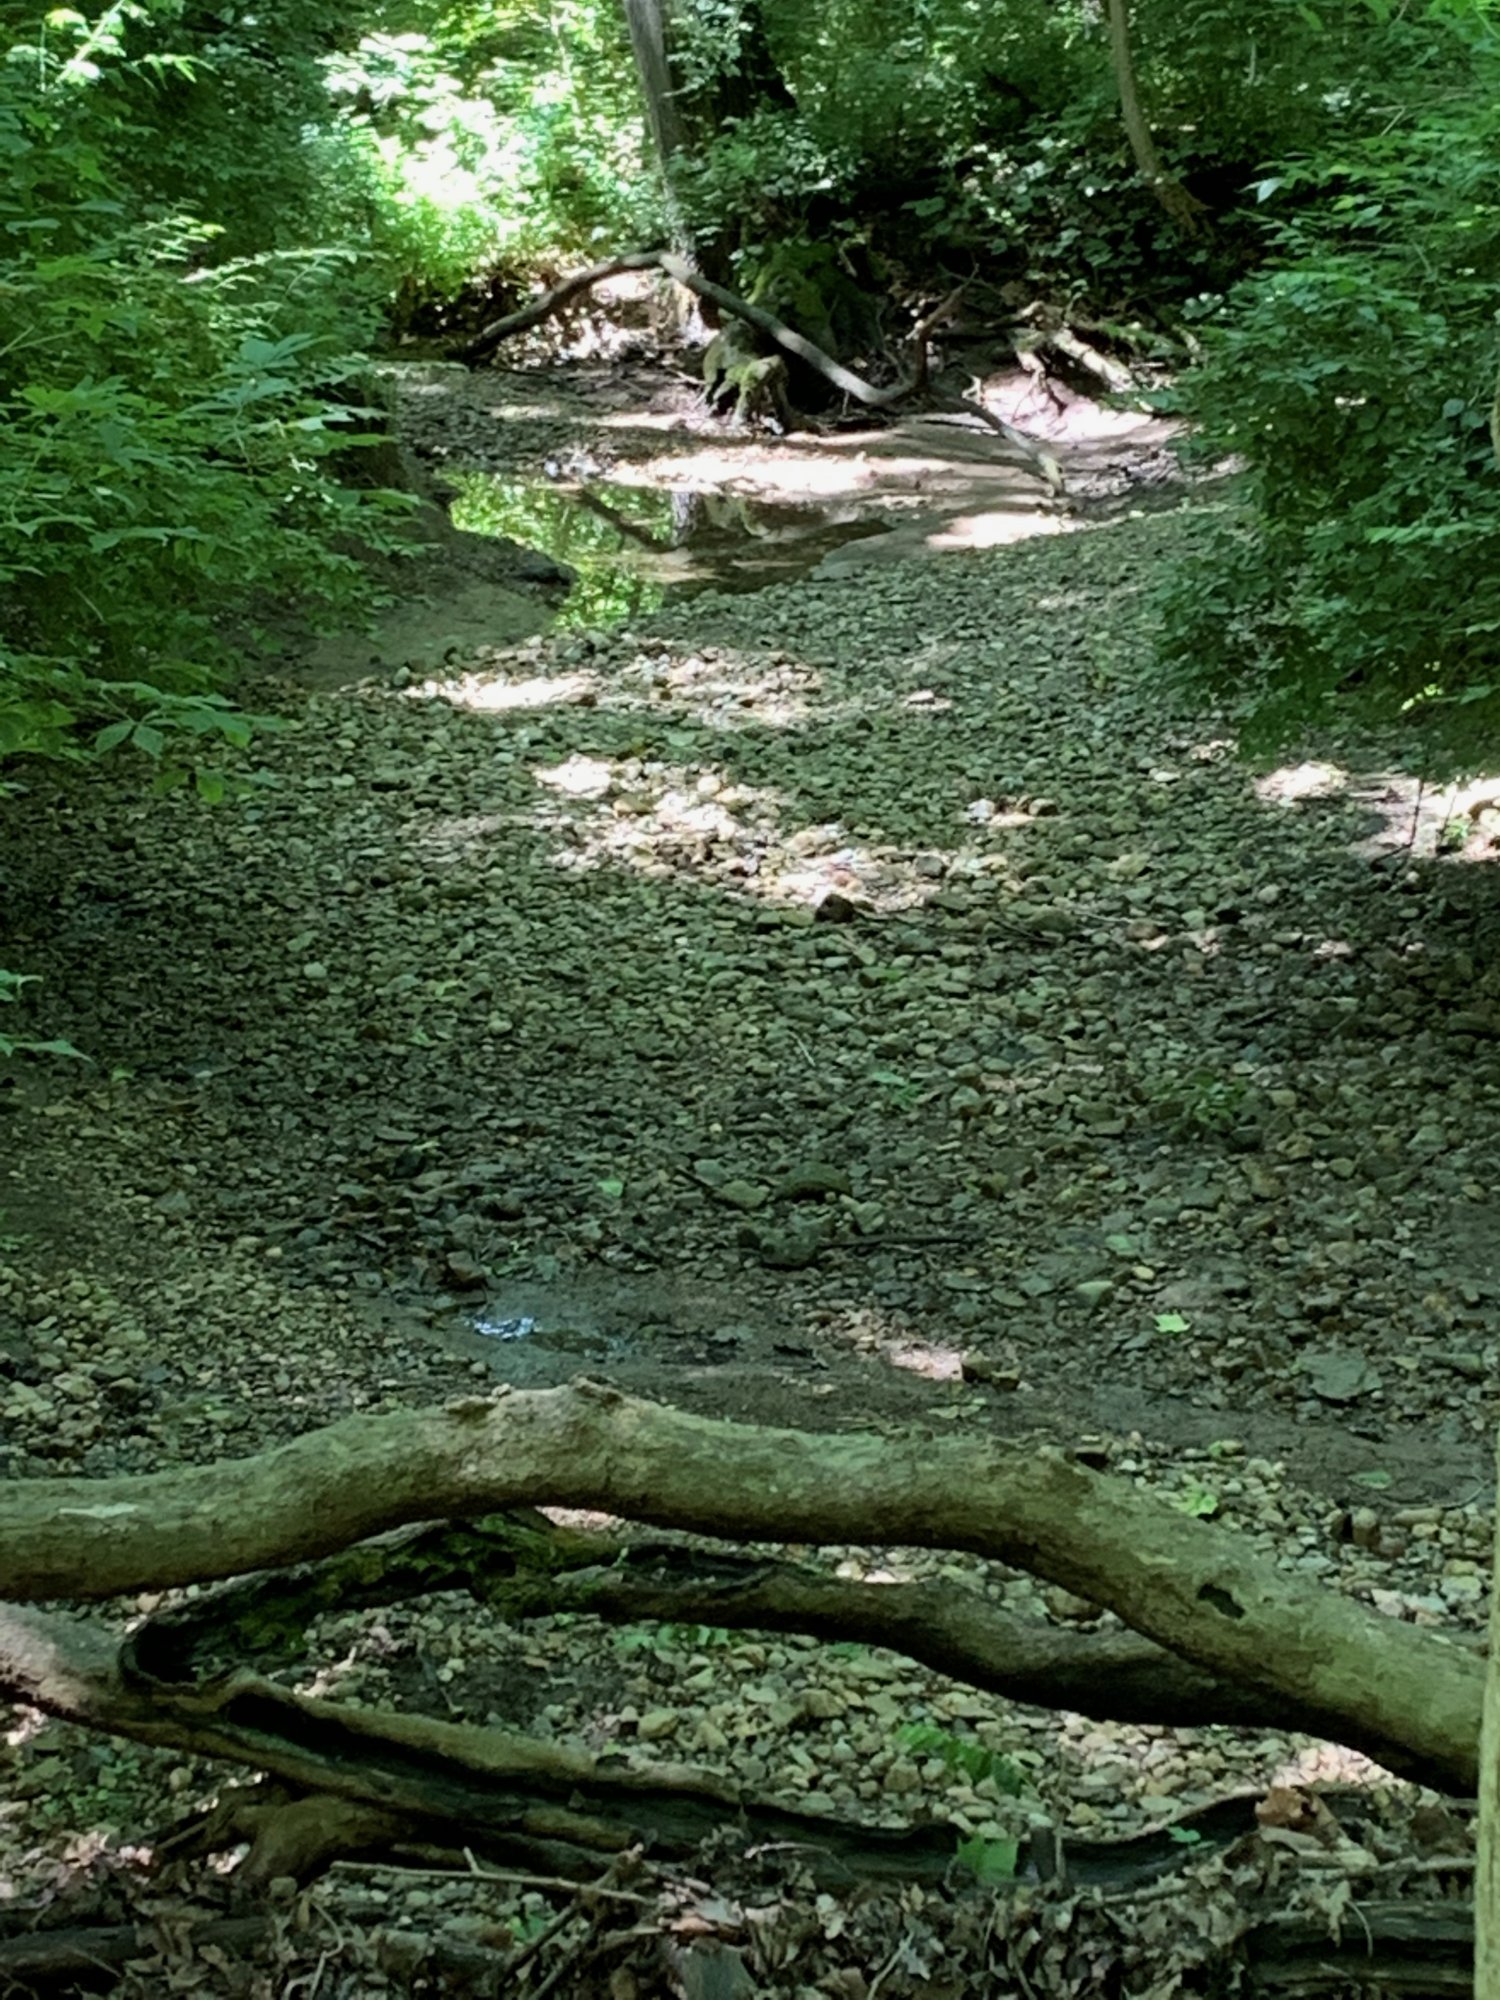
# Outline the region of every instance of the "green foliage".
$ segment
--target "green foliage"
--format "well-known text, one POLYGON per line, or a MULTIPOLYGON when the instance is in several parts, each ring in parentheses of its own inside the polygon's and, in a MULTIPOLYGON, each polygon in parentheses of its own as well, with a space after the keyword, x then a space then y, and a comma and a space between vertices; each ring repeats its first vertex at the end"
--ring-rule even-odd
MULTIPOLYGON (((168 48, 129 54, 149 26, 144 8, 116 8, 92 29, 78 15, 51 15, 37 44, 13 43, 0 67, 0 285, 15 331, 0 350, 0 598, 0 755, 80 759, 127 743, 171 772, 175 748, 246 742, 252 725, 212 694, 229 663, 226 618, 276 594, 351 607, 364 593, 362 574, 349 549, 361 542, 387 543, 407 504, 397 496, 344 486, 333 463, 368 436, 355 323, 340 298, 353 260, 349 252, 278 248, 222 259, 220 224, 159 207, 151 183, 171 167, 131 120, 132 93, 197 72, 168 48)), ((210 177, 226 198, 234 183, 223 167, 210 177)), ((203 775, 199 790, 212 797, 222 781, 203 775)))
POLYGON ((345 184, 344 227, 358 229, 401 320, 458 294, 476 276, 549 264, 654 233, 657 217, 643 168, 643 132, 621 9, 603 0, 561 0, 546 12, 509 0, 491 4, 411 7, 406 29, 367 32, 326 62, 325 85, 339 117, 322 142, 332 171, 345 184))
POLYGON ((1244 1078, 1202 1069, 1185 1074, 1152 1076, 1141 1083, 1141 1093, 1152 1110, 1168 1129, 1182 1136, 1223 1136, 1239 1128, 1249 1110, 1250 1085, 1244 1078))
POLYGON ((1407 114, 1349 145, 1290 164, 1262 181, 1275 256, 1271 269, 1239 286, 1205 336, 1209 358, 1182 394, 1203 456, 1235 455, 1244 466, 1243 507, 1222 517, 1165 599, 1166 654, 1177 670, 1233 707, 1248 750, 1265 757, 1312 728, 1399 724, 1411 758, 1432 772, 1452 772, 1483 758, 1500 728, 1500 482, 1488 432, 1497 356, 1494 316, 1500 269, 1500 188, 1495 181, 1500 46, 1486 6, 1470 0, 1420 14, 1432 57, 1407 88, 1407 114))
MULTIPOLYGON (((66 1041, 57 1039, 43 1040, 12 1036, 0 1031, 0 1063, 22 1054, 57 1056, 84 1059, 78 1049, 66 1041)), ((31 977, 0 969, 0 1005, 14 1005, 19 1004, 23 987, 35 983, 31 977)))
POLYGON ((989 1838, 976 1834, 959 1841, 955 1857, 959 1864, 970 1871, 981 1886, 995 1885, 1010 1881, 1015 1877, 1019 1863, 1020 1843, 1015 1837, 989 1838))
POLYGON ((685 1652, 689 1653, 732 1646, 736 1635, 727 1629, 698 1624, 662 1622, 620 1627, 612 1636, 616 1652, 623 1656, 649 1651, 664 1656, 685 1652))
POLYGON ((898 1741, 915 1755, 938 1760, 948 1771, 961 1775, 973 1786, 990 1779, 1002 1793, 1018 1797, 1025 1788, 1025 1782, 1018 1766, 1009 1758, 970 1738, 960 1736, 933 1724, 904 1725, 898 1732, 898 1741))

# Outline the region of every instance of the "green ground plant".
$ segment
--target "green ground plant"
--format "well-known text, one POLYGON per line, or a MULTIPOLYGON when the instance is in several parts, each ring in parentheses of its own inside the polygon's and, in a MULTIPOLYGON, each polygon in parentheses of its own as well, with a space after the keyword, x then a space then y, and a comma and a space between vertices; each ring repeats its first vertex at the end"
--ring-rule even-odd
POLYGON ((1251 754, 1266 759, 1308 732, 1395 725, 1414 765, 1443 776, 1481 763, 1500 729, 1500 483, 1489 433, 1497 356, 1495 305, 1500 270, 1500 185, 1495 170, 1500 39, 1490 5, 1467 0, 1407 16, 1416 68, 1383 129, 1287 163, 1261 180, 1272 263, 1236 289, 1204 336, 1207 361, 1184 382, 1179 405, 1195 426, 1192 455, 1240 463, 1240 505, 1224 515, 1164 600, 1165 652, 1172 669, 1231 706, 1251 754))

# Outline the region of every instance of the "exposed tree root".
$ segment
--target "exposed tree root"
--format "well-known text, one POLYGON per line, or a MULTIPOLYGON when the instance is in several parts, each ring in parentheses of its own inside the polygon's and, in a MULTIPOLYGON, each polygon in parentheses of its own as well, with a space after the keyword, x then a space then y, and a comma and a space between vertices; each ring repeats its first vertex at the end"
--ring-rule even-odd
POLYGON ((255 1877, 325 1866, 345 1834, 358 1852, 400 1840, 444 1844, 563 1873, 591 1872, 598 1859, 648 1841, 654 1853, 686 1860, 711 1838, 734 1828, 748 1846, 791 1847, 825 1886, 842 1887, 864 1880, 943 1882, 952 1866, 959 1835, 937 1824, 897 1830, 863 1827, 761 1801, 710 1774, 667 1763, 642 1771, 522 1734, 334 1703, 298 1695, 249 1673, 190 1688, 151 1683, 132 1673, 101 1633, 63 1616, 9 1607, 4 1620, 7 1649, 25 1648, 33 1664, 27 1699, 54 1716, 136 1740, 270 1772, 300 1804, 301 1822, 288 1824, 280 1797, 238 1801, 225 1837, 265 1840, 255 1877))
MULTIPOLYGON (((792 354, 860 407, 885 411, 926 392, 928 371, 925 350, 926 320, 920 329, 918 366, 907 380, 877 388, 774 315, 704 276, 685 258, 664 250, 629 253, 575 274, 529 306, 490 324, 458 351, 459 358, 472 365, 485 358, 508 337, 542 321, 585 290, 622 271, 657 268, 693 294, 749 326, 786 353, 792 354)), ((961 398, 924 396, 931 407, 964 414, 985 424, 1025 456, 1055 496, 1063 490, 1062 472, 1054 456, 982 405, 961 398)))

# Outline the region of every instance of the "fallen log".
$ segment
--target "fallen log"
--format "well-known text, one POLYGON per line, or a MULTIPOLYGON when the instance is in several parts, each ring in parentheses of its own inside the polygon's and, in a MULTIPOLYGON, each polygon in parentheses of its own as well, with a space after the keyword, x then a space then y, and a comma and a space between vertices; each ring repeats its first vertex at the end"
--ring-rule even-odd
MULTIPOLYGON (((356 1417, 243 1460, 126 1478, 21 1480, 0 1486, 0 1597, 84 1600, 221 1578, 316 1557, 434 1515, 467 1520, 518 1504, 580 1507, 721 1539, 961 1549, 1019 1567, 1116 1612, 1128 1626, 1213 1676, 1276 1697, 1307 1727, 1400 1769, 1417 1765, 1457 1792, 1475 1787, 1484 1663, 1462 1648, 1281 1570, 1229 1530, 1181 1515, 1124 1480, 1089 1470, 1055 1452, 920 1435, 810 1434, 713 1421, 582 1381, 561 1389, 466 1399, 436 1410, 356 1417)), ((0 1622, 0 1692, 22 1697, 36 1669, 24 1621, 0 1622)))
MULTIPOLYGON (((146 1620, 127 1641, 126 1660, 134 1670, 164 1681, 186 1681, 231 1664, 266 1669, 300 1662, 306 1629, 324 1613, 378 1608, 443 1591, 464 1590, 511 1622, 564 1612, 629 1623, 642 1621, 795 1632, 826 1641, 880 1646, 1009 1701, 1124 1723, 1176 1727, 1217 1725, 1316 1732, 1313 1718, 1284 1696, 1216 1679, 1132 1631, 1071 1631, 1009 1614, 978 1592, 950 1582, 863 1583, 787 1562, 563 1529, 533 1510, 516 1510, 473 1523, 427 1525, 362 1544, 313 1564, 241 1578, 146 1620)), ((1440 1784, 1442 1774, 1410 1761, 1403 1774, 1440 1784)))
POLYGON ((623 253, 572 274, 525 306, 487 325, 458 352, 458 357, 472 365, 485 357, 508 338, 539 324, 558 313, 575 298, 615 275, 658 267, 659 253, 653 250, 623 253))

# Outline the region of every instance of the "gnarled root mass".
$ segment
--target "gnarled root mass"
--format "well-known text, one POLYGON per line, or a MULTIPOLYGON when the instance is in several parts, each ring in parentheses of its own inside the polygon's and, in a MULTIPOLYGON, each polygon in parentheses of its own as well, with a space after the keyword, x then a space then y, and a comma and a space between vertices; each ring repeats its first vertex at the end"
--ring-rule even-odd
POLYGON ((927 407, 966 416, 985 425, 1022 454, 1056 496, 1063 488, 1061 469, 1051 453, 981 404, 954 397, 933 396, 929 391, 925 339, 928 321, 918 329, 918 359, 909 379, 882 387, 875 386, 775 315, 704 276, 687 260, 665 249, 627 253, 571 275, 536 301, 486 326, 456 353, 471 366, 490 356, 505 340, 546 320, 588 289, 624 272, 655 268, 696 296, 753 329, 783 354, 791 354, 859 407, 884 412, 921 396, 927 407))

